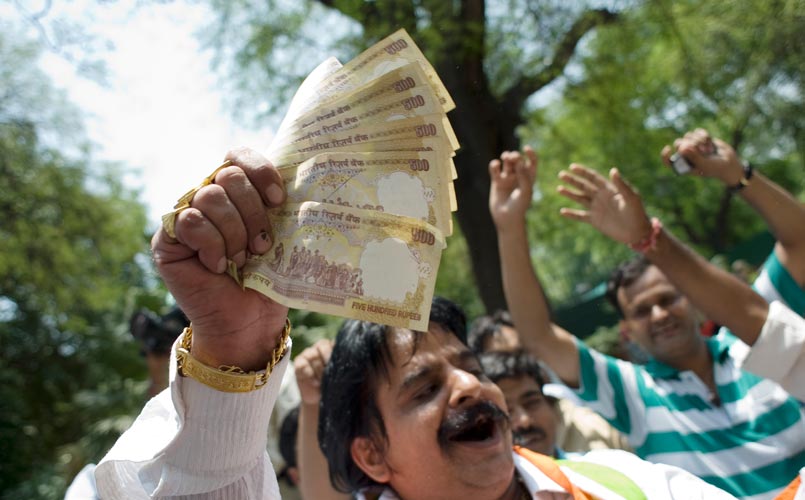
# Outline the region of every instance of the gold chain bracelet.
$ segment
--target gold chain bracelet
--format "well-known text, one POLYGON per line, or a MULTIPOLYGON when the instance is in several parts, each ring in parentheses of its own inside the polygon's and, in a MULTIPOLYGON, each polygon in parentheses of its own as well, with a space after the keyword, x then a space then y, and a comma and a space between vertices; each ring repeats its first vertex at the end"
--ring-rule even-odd
POLYGON ((183 338, 177 349, 177 362, 180 375, 192 378, 214 389, 225 392, 249 392, 265 386, 274 368, 286 353, 286 347, 291 328, 290 320, 286 318, 286 323, 278 344, 272 352, 272 356, 263 372, 247 372, 236 366, 229 366, 223 365, 216 369, 206 365, 197 360, 191 353, 192 325, 188 326, 183 332, 183 338))

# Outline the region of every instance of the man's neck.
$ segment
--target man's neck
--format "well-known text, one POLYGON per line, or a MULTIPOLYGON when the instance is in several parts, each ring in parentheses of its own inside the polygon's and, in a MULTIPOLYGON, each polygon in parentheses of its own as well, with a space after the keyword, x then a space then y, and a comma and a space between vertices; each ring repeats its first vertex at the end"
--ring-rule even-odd
POLYGON ((706 385, 711 394, 711 402, 718 406, 720 403, 714 376, 714 361, 706 343, 703 341, 696 344, 696 348, 694 349, 683 358, 676 360, 672 363, 665 363, 679 371, 691 371, 706 385))

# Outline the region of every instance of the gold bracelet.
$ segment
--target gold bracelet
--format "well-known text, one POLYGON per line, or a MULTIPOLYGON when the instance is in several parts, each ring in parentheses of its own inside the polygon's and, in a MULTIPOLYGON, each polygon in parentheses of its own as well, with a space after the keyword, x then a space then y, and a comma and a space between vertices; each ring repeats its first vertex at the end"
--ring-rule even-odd
POLYGON ((183 338, 177 349, 177 362, 180 375, 192 378, 214 389, 225 392, 249 392, 260 388, 267 384, 268 379, 274 368, 286 353, 286 347, 291 328, 290 320, 286 318, 286 323, 278 344, 272 352, 272 356, 263 372, 247 372, 236 366, 229 366, 223 365, 216 369, 206 365, 197 360, 191 353, 192 325, 188 326, 183 332, 183 338))

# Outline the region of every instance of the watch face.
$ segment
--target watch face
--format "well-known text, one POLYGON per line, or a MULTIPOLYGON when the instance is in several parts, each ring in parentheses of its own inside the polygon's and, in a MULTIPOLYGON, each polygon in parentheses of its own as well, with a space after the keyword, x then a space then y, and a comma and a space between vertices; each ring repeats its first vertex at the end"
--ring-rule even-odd
POLYGON ((689 173, 692 169, 690 164, 683 156, 678 153, 674 153, 670 158, 671 163, 675 173, 679 175, 683 175, 689 173))

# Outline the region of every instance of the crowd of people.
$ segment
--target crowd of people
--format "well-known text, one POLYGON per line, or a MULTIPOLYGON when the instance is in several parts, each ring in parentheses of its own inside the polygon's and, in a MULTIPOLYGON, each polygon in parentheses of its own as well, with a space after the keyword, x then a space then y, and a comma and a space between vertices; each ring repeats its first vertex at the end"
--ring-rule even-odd
POLYGON ((242 289, 225 273, 226 261, 243 252, 260 255, 271 251, 269 209, 284 202, 281 179, 269 162, 254 152, 239 149, 227 155, 232 164, 193 196, 192 207, 176 215, 175 238, 160 230, 152 241, 153 258, 163 279, 191 324, 175 342, 170 365, 170 386, 154 397, 94 471, 98 490, 103 499, 155 498, 256 499, 282 498, 435 499, 645 499, 794 498, 800 491, 800 471, 805 469, 805 318, 805 206, 738 156, 731 146, 698 128, 662 151, 662 160, 670 166, 681 155, 697 173, 723 183, 758 212, 778 241, 752 287, 701 257, 646 213, 641 197, 614 168, 605 176, 578 163, 561 173, 559 193, 575 205, 560 212, 633 249, 637 257, 616 269, 607 285, 607 297, 621 316, 620 330, 650 356, 645 365, 614 358, 592 349, 553 321, 531 256, 526 221, 539 166, 535 151, 504 152, 489 164, 491 183, 489 206, 497 231, 507 310, 475 319, 469 327, 461 306, 441 297, 433 298, 428 331, 415 331, 356 320, 346 320, 333 340, 321 340, 291 360, 287 308, 256 292, 242 289), (704 318, 724 326, 712 337, 701 336, 699 327, 704 318), (266 453, 270 424, 279 443, 266 453), (234 381, 260 381, 234 393, 234 381))

